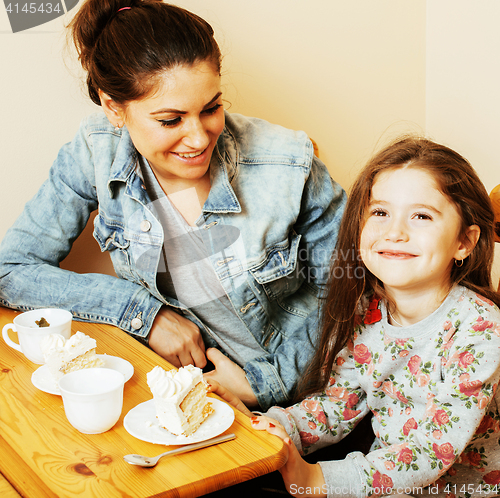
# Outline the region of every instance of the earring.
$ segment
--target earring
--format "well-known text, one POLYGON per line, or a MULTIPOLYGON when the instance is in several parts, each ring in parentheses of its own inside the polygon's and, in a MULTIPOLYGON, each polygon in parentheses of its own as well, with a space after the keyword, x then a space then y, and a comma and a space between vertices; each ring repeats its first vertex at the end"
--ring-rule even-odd
POLYGON ((456 266, 460 268, 461 267, 463 266, 464 262, 464 260, 455 260, 454 262, 456 266))
POLYGON ((121 127, 117 124, 116 124, 114 129, 117 133, 119 131, 121 127))

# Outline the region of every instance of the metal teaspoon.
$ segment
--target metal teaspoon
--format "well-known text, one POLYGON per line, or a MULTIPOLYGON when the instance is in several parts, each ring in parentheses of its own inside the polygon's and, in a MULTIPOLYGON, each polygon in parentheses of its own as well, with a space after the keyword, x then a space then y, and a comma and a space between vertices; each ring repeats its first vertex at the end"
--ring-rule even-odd
POLYGON ((168 456, 188 452, 223 442, 231 440, 236 438, 235 434, 231 433, 194 444, 181 447, 161 454, 155 457, 148 457, 136 454, 130 454, 123 456, 124 460, 130 464, 146 467, 154 467, 161 457, 168 456))

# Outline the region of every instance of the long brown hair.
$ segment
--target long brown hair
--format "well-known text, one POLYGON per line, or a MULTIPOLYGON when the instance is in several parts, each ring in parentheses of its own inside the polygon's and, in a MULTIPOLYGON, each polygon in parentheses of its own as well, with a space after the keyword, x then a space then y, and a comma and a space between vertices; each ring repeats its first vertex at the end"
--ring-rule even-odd
POLYGON ((122 104, 142 98, 154 90, 159 76, 165 71, 179 65, 192 65, 198 62, 207 61, 213 65, 215 71, 220 75, 221 65, 221 54, 214 37, 213 29, 206 21, 194 14, 177 6, 164 3, 160 0, 86 0, 69 25, 69 32, 76 47, 82 67, 87 71, 87 85, 90 99, 100 106, 99 89, 112 98, 115 102, 122 104))
POLYGON ((322 331, 318 348, 303 381, 299 387, 299 397, 319 391, 326 387, 336 356, 352 336, 362 296, 372 291, 385 298, 383 283, 367 269, 360 256, 359 244, 373 185, 378 174, 383 171, 405 167, 419 168, 428 172, 434 177, 441 191, 457 208, 462 221, 461 233, 462 237, 469 226, 476 225, 480 227, 480 236, 476 245, 461 267, 454 265, 451 274, 452 283, 462 285, 484 296, 500 306, 500 296, 491 288, 491 270, 494 252, 494 216, 489 198, 484 186, 468 161, 455 151, 424 138, 411 136, 398 139, 375 155, 360 173, 351 190, 339 232, 337 247, 332 260, 327 298, 323 308, 322 331))

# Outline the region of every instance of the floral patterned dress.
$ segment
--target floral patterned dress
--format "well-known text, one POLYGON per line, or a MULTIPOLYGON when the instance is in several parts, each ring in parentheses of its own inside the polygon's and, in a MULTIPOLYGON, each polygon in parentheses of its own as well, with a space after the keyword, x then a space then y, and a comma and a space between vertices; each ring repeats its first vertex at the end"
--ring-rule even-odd
POLYGON ((376 299, 371 300, 362 322, 356 327, 353 339, 339 355, 326 390, 286 409, 274 407, 266 414, 282 422, 302 455, 342 440, 370 410, 373 414, 372 424, 376 438, 368 454, 353 452, 343 460, 320 462, 326 482, 324 491, 329 496, 360 497, 403 493, 414 496, 463 497, 500 496, 500 394, 495 394, 500 378, 500 311, 492 302, 461 286, 456 286, 437 310, 419 323, 406 327, 393 327, 388 323, 385 305, 376 299))

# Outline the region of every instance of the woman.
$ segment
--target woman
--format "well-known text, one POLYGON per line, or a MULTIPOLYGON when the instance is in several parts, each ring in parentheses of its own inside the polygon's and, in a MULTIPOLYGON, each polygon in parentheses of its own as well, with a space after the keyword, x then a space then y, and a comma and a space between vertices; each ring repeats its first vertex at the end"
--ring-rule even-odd
POLYGON ((69 27, 87 77, 89 97, 105 111, 84 120, 74 140, 61 149, 48 178, 5 237, 0 248, 1 303, 19 310, 50 305, 70 309, 76 319, 114 324, 143 341, 177 367, 191 363, 203 369, 209 360, 215 368, 207 375, 230 387, 250 406, 266 407, 287 402, 314 348, 319 304, 345 201, 344 191, 330 178, 324 165, 314 156, 311 141, 302 133, 290 131, 263 121, 224 113, 220 80, 221 56, 211 27, 199 17, 180 8, 154 0, 86 0, 69 27), (118 278, 96 274, 79 275, 57 268, 95 209, 94 236, 103 251, 109 251, 118 278))

